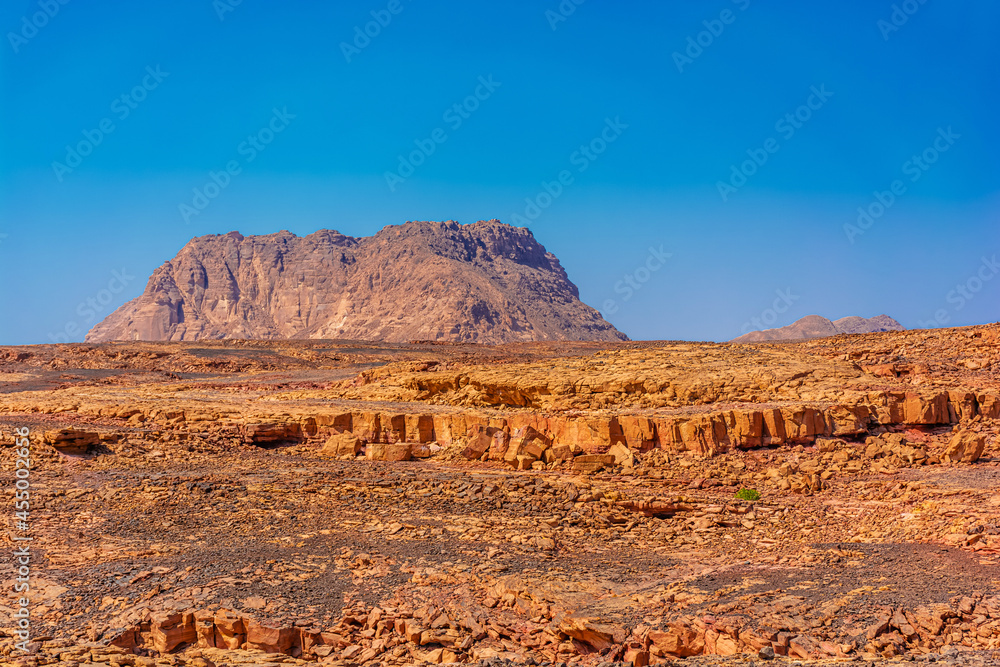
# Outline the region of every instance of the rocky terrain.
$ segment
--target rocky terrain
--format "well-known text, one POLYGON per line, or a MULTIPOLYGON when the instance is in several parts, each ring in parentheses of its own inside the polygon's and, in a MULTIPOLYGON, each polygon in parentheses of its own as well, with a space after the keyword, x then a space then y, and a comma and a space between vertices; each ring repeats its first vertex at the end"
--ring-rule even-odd
POLYGON ((530 231, 491 220, 463 226, 455 222, 413 222, 384 228, 372 237, 354 238, 326 229, 301 238, 286 231, 264 236, 243 236, 237 232, 195 238, 151 275, 143 294, 116 310, 87 334, 88 343, 118 340, 189 341, 208 339, 321 339, 340 338, 402 342, 417 340, 490 343, 548 340, 628 340, 593 309, 579 301, 579 292, 555 257, 536 241, 530 231))
POLYGON ((846 317, 833 321, 817 315, 806 316, 785 327, 750 332, 735 339, 731 342, 747 343, 768 341, 793 340, 801 340, 845 334, 872 333, 888 331, 903 331, 904 327, 891 317, 883 314, 869 319, 856 316, 846 317))
MULTIPOLYGON (((479 664, 580 665, 883 664, 912 661, 988 666, 1000 662, 1000 324, 956 329, 871 333, 786 343, 546 342, 487 345, 304 340, 100 343, 0 348, 0 484, 16 488, 14 428, 31 429, 31 512, 27 527, 10 526, 3 539, 10 554, 31 536, 31 654, 16 650, 15 592, 0 598, 0 662, 22 665, 352 665, 479 664)), ((0 563, 5 581, 14 581, 18 564, 11 556, 0 563)))

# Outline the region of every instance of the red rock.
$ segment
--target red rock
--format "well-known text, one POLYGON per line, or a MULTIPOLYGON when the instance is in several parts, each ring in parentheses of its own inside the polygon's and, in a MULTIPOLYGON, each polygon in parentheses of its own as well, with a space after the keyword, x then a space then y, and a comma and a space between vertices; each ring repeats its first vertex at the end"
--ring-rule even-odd
POLYGON ((197 642, 198 638, 193 613, 176 612, 174 613, 162 613, 152 617, 150 623, 151 635, 153 647, 162 654, 172 651, 179 646, 186 643, 191 644, 197 642))
POLYGON ((703 630, 700 632, 693 627, 682 622, 670 622, 668 630, 664 632, 656 631, 650 631, 647 636, 652 645, 664 654, 677 657, 688 657, 703 654, 705 646, 705 634, 703 630))
POLYGON ((76 455, 83 455, 88 453, 90 449, 100 443, 100 434, 92 432, 69 428, 44 432, 44 441, 62 453, 76 455))
POLYGON ((409 461, 412 457, 411 447, 410 443, 398 443, 394 444, 378 443, 368 443, 366 450, 366 457, 371 460, 382 461, 409 461))
POLYGON ((215 635, 215 647, 234 649, 239 648, 246 640, 246 628, 243 619, 237 614, 229 610, 222 609, 216 612, 214 617, 215 635))
POLYGON ((195 626, 198 646, 204 648, 214 648, 216 644, 214 617, 214 612, 203 610, 199 610, 194 613, 195 626))
POLYGON ((626 630, 620 626, 603 622, 598 619, 579 616, 572 616, 563 620, 558 626, 559 631, 576 640, 587 645, 595 651, 600 651, 623 642, 627 634, 626 630))
POLYGON ((247 443, 262 446, 273 445, 283 443, 300 441, 303 436, 300 424, 288 422, 273 422, 271 423, 260 423, 248 424, 243 428, 244 437, 247 443))
POLYGON ((249 647, 272 653, 284 653, 290 650, 297 635, 296 629, 289 627, 273 627, 249 620, 246 624, 247 629, 246 640, 249 647))
POLYGON ((788 657, 797 657, 805 659, 815 659, 821 656, 821 651, 818 642, 806 635, 798 635, 790 639, 788 645, 788 657))
POLYGON ((469 460, 478 460, 489 450, 493 440, 487 435, 481 426, 479 429, 470 439, 467 445, 462 451, 462 456, 469 460))

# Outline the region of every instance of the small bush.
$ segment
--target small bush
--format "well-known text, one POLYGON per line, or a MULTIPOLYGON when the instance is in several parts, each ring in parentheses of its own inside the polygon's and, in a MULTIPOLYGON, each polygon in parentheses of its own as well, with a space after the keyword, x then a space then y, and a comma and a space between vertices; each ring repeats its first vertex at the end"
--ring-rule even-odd
POLYGON ((758 491, 753 489, 742 488, 734 495, 738 499, 750 501, 756 501, 760 499, 761 495, 758 491))

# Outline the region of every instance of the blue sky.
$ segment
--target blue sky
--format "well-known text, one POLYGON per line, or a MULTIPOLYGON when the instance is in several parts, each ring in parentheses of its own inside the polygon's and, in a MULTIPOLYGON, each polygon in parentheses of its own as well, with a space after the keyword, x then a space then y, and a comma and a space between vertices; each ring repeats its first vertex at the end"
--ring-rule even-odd
POLYGON ((0 345, 82 339, 87 328, 144 289, 147 276, 193 236, 231 231, 260 235, 286 229, 303 236, 323 227, 362 237, 407 220, 500 220, 526 225, 562 262, 586 301, 634 339, 726 340, 758 325, 783 326, 802 316, 892 315, 908 327, 996 322, 1000 280, 992 258, 1000 253, 1000 92, 1000 5, 990 0, 818 3, 751 0, 651 3, 345 1, 336 3, 187 0, 171 2, 6 1, 0 9, 0 128, 0 345))

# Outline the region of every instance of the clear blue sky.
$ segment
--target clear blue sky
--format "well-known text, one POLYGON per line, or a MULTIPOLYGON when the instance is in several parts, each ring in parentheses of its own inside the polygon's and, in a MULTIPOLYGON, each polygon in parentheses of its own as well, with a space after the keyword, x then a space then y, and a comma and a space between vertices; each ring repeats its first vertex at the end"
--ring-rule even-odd
POLYGON ((527 220, 537 239, 558 256, 586 301, 634 339, 727 340, 748 329, 753 317, 778 327, 811 313, 832 317, 889 313, 909 328, 929 323, 968 324, 999 320, 1000 270, 982 262, 1000 254, 1000 4, 992 0, 912 1, 893 18, 893 3, 853 0, 835 3, 747 0, 562 4, 552 1, 496 3, 410 0, 321 3, 210 0, 69 2, 7 0, 0 9, 2 68, 0 154, 0 344, 45 343, 70 326, 75 341, 98 319, 143 290, 147 276, 195 235, 232 231, 258 235, 286 229, 303 236, 323 227, 360 237, 408 220, 527 220), (238 172, 197 215, 181 213, 207 183, 230 163, 238 172), (537 215, 527 205, 565 172, 567 184, 537 215), (434 151, 400 181, 399 157, 421 149, 434 151), (891 206, 858 228, 859 206, 878 213, 877 190, 891 206), (746 183, 731 170, 755 156, 764 163, 746 165, 746 183), (66 151, 83 143, 79 160, 66 151))

